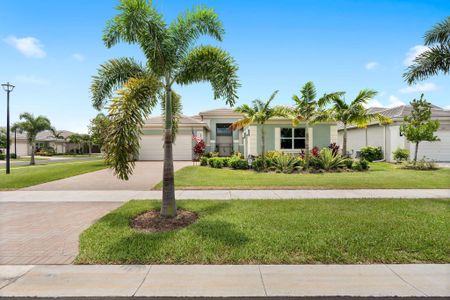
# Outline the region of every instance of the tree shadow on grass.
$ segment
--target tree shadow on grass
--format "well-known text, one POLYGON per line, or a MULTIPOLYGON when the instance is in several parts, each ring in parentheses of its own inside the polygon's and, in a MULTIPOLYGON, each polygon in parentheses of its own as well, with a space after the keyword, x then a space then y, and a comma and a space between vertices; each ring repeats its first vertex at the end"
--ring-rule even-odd
POLYGON ((234 224, 221 220, 203 220, 188 229, 204 239, 208 240, 212 240, 220 243, 225 246, 231 246, 235 247, 244 245, 249 241, 248 237, 242 232, 236 229, 236 227, 234 224))

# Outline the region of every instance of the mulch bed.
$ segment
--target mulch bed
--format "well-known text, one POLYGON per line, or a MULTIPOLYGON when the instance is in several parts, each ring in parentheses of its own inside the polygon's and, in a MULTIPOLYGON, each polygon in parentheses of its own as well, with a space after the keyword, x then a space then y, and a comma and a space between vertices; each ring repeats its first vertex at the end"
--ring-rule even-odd
POLYGON ((170 231, 180 229, 188 226, 193 223, 198 219, 198 215, 196 213, 182 209, 178 209, 177 214, 175 218, 165 218, 160 216, 160 210, 151 210, 143 213, 134 218, 130 223, 130 226, 135 229, 146 232, 151 233, 170 231))

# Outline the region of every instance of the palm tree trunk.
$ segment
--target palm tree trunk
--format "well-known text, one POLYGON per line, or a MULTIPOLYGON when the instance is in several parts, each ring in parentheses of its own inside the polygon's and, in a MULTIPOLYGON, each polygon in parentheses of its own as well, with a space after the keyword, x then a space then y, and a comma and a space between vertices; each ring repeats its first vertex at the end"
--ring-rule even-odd
POLYGON ((266 169, 265 154, 265 131, 264 124, 261 124, 261 151, 262 149, 261 155, 263 162, 263 166, 264 170, 266 169))
POLYGON ((32 142, 31 147, 31 156, 30 165, 35 165, 35 144, 36 143, 32 142))
POLYGON ((418 152, 419 142, 416 142, 415 145, 414 161, 414 165, 417 161, 418 152))
POLYGON ((163 178, 163 193, 162 204, 161 208, 160 215, 164 217, 175 217, 176 215, 175 186, 174 188, 174 175, 173 158, 172 143, 173 139, 172 132, 172 109, 171 88, 166 86, 165 92, 166 94, 165 109, 165 113, 166 119, 165 119, 164 142, 164 155, 163 178))
POLYGON ((92 147, 91 143, 88 144, 89 152, 89 156, 91 156, 92 152, 92 147))
POLYGON ((347 157, 347 126, 344 122, 343 127, 344 125, 343 134, 343 142, 342 155, 345 157, 347 157))
POLYGON ((305 157, 304 157, 306 162, 308 162, 308 159, 310 154, 309 135, 309 125, 307 122, 305 125, 305 157))

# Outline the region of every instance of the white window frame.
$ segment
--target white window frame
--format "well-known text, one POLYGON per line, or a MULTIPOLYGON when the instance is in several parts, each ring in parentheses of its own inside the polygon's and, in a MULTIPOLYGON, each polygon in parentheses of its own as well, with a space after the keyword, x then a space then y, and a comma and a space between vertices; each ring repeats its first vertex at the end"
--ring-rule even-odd
POLYGON ((306 145, 306 128, 280 128, 280 150, 301 150, 306 148, 295 148, 295 140, 304 140, 306 145), (294 132, 295 129, 304 129, 305 131, 305 136, 301 137, 295 137, 294 132), (292 142, 292 147, 290 148, 283 148, 282 143, 282 139, 289 140, 289 138, 292 142), (281 131, 285 129, 290 129, 291 131, 291 137, 284 137, 281 135, 281 131))

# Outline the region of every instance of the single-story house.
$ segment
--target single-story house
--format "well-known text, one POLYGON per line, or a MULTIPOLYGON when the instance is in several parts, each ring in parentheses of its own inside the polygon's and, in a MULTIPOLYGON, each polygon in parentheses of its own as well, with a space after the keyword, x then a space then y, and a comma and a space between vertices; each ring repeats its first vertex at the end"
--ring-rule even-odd
MULTIPOLYGON (((389 162, 394 161, 392 152, 398 148, 409 149, 412 156, 414 152, 414 144, 407 141, 400 130, 400 126, 403 124, 405 116, 410 116, 413 108, 409 105, 402 105, 397 107, 391 108, 374 107, 367 110, 372 113, 377 112, 394 120, 391 124, 384 126, 376 122, 371 123, 367 128, 359 128, 355 126, 349 127, 347 131, 347 150, 355 157, 361 148, 367 146, 375 146, 383 149, 385 159, 389 162)), ((446 110, 436 106, 432 106, 432 119, 440 121, 440 127, 436 133, 440 140, 435 142, 421 142, 419 145, 418 158, 424 158, 441 162, 446 162, 450 161, 450 110, 446 110)), ((338 125, 339 144, 342 145, 343 139, 343 129, 341 125, 338 125)))
MULTIPOLYGON (((244 116, 229 108, 221 108, 201 112, 195 116, 182 116, 179 122, 179 130, 173 148, 174 160, 191 160, 193 156, 193 136, 201 137, 207 145, 206 151, 219 152, 219 156, 227 156, 240 151, 244 156, 261 154, 261 125, 253 124, 241 129, 231 130, 230 125, 244 116)), ((292 153, 299 153, 305 148, 305 126, 300 124, 296 127, 292 126, 291 119, 271 119, 265 125, 265 137, 266 151, 277 150, 292 153)), ((139 160, 163 160, 163 119, 159 116, 147 118, 143 128, 143 135, 141 136, 139 160)), ((330 143, 337 142, 337 124, 333 122, 317 124, 309 128, 310 146, 327 147, 330 143)))
MULTIPOLYGON (((65 138, 63 139, 56 139, 48 129, 39 133, 36 138, 36 149, 46 148, 50 147, 54 149, 56 153, 68 153, 78 148, 78 145, 73 144, 69 143, 66 138, 75 133, 65 130, 61 131, 61 135, 65 138)), ((13 132, 10 133, 11 142, 10 147, 10 153, 15 153, 19 156, 26 156, 31 155, 31 145, 29 145, 26 137, 26 133, 13 132)))

